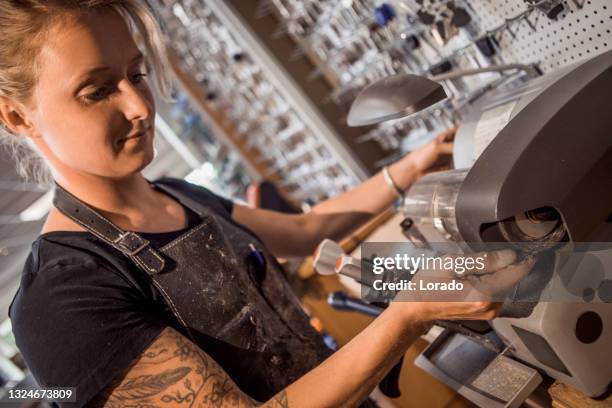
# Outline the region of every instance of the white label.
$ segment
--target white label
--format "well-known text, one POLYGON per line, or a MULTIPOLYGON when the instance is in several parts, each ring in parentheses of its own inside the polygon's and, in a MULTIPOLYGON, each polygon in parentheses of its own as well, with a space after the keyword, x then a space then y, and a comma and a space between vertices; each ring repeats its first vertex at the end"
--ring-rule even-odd
POLYGON ((484 150, 497 135, 506 125, 510 121, 510 117, 516 103, 516 101, 513 101, 488 110, 482 114, 476 127, 474 139, 474 156, 476 160, 484 150))

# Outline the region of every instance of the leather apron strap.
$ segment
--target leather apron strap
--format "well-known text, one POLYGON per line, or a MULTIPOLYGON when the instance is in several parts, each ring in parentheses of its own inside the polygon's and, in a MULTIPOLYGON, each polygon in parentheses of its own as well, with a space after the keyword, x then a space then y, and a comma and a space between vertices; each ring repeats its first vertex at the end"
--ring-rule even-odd
POLYGON ((125 231, 118 227, 99 213, 78 198, 67 191, 56 182, 56 188, 53 200, 54 206, 65 215, 86 229, 99 238, 115 248, 134 261, 138 267, 150 275, 154 275, 161 272, 165 266, 165 260, 150 243, 135 232, 125 231))

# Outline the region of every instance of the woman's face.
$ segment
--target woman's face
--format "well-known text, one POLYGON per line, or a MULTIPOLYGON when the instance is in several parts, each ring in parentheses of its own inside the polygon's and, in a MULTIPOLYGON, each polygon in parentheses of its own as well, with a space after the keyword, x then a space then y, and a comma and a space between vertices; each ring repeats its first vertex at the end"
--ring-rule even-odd
POLYGON ((154 156, 153 146, 155 107, 151 91, 146 81, 144 61, 123 19, 114 13, 91 13, 79 15, 73 22, 62 23, 52 30, 40 51, 37 83, 35 87, 28 116, 31 122, 30 136, 55 169, 65 176, 71 172, 113 178, 121 178, 138 172, 151 162, 154 156))

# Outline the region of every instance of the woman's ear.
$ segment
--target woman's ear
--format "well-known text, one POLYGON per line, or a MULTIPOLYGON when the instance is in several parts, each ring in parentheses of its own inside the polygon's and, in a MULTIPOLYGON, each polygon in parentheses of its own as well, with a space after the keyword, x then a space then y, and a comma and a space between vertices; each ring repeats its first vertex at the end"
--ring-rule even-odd
POLYGON ((21 135, 30 137, 34 137, 35 132, 31 122, 27 120, 23 106, 14 101, 7 98, 0 98, 0 123, 12 133, 16 135, 21 135))

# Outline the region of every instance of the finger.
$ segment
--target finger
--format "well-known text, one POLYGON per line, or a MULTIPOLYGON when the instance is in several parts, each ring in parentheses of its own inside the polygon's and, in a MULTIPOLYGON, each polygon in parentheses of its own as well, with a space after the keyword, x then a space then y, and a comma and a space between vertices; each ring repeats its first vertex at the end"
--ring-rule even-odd
POLYGON ((490 295, 497 295, 502 294, 513 287, 529 273, 536 261, 536 259, 531 257, 518 264, 512 265, 487 275, 473 275, 467 278, 477 290, 490 295))
POLYGON ((481 252, 470 255, 469 256, 475 260, 476 267, 470 269, 466 269, 464 275, 482 275, 491 273, 506 267, 515 262, 517 255, 513 250, 507 249, 502 250, 486 252, 481 252))
POLYGON ((444 302, 444 311, 447 313, 443 316, 445 320, 492 320, 498 315, 503 303, 501 302, 496 302, 476 301, 468 302, 462 301, 464 302, 444 302))
POLYGON ((452 154, 454 145, 453 143, 443 143, 437 146, 437 148, 439 153, 442 154, 452 154))
POLYGON ((488 274, 512 264, 516 259, 516 253, 511 250, 501 250, 499 251, 479 252, 471 254, 453 254, 445 255, 442 259, 442 263, 444 267, 453 269, 455 276, 462 277, 466 277, 470 275, 479 275, 488 274))
POLYGON ((437 135, 436 140, 441 143, 444 142, 452 141, 453 140, 457 130, 457 127, 452 127, 446 129, 442 131, 437 135))
POLYGON ((427 279, 438 278, 445 278, 451 280, 456 278, 446 270, 443 269, 433 268, 430 269, 420 269, 416 276, 420 279, 429 278, 427 279))
POLYGON ((453 139, 456 133, 457 129, 457 127, 452 127, 444 130, 439 133, 436 138, 439 142, 444 142, 449 141, 453 139))
POLYGON ((500 313, 499 312, 503 306, 504 302, 493 302, 491 306, 491 310, 495 311, 496 313, 500 313))

